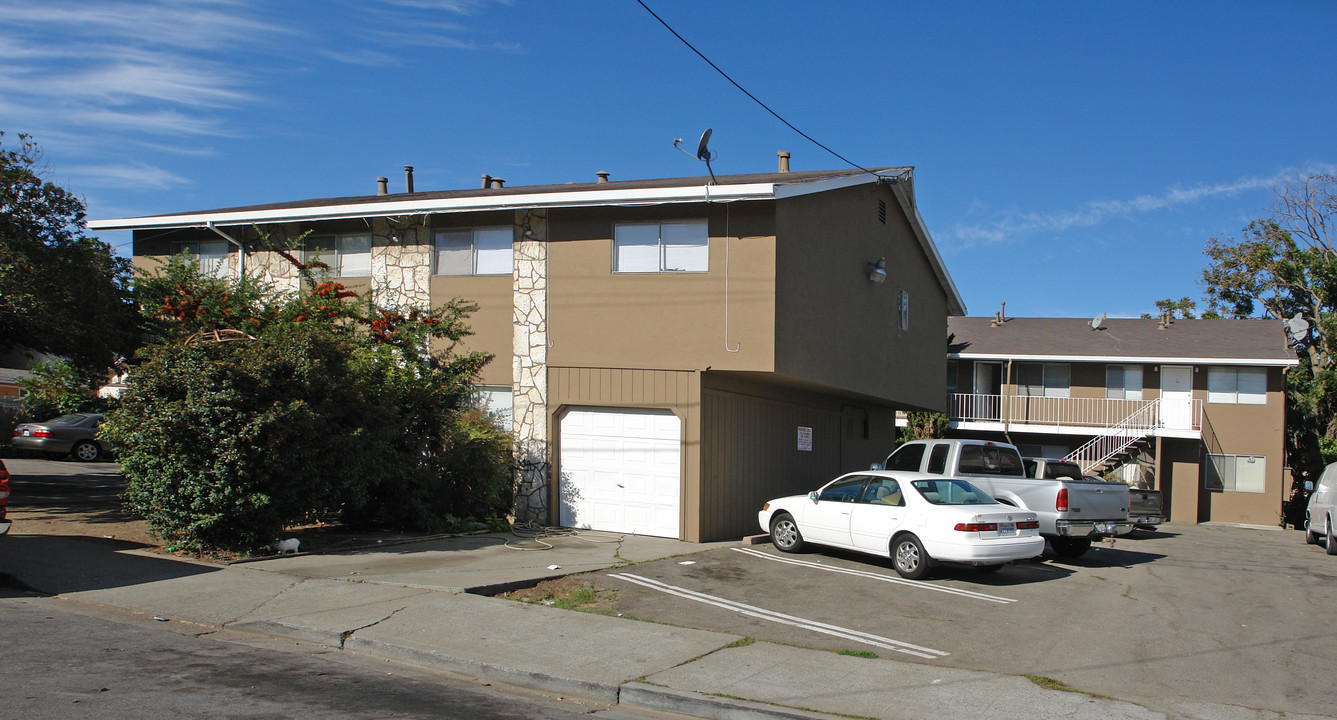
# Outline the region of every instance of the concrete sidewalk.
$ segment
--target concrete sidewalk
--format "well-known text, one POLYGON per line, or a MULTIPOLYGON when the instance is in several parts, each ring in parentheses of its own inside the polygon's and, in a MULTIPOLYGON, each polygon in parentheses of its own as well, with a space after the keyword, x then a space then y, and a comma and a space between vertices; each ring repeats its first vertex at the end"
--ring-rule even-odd
POLYGON ((1134 704, 1077 693, 1046 690, 1021 677, 881 659, 867 659, 768 643, 750 643, 738 636, 519 603, 466 592, 525 586, 546 578, 698 552, 735 543, 700 545, 653 538, 589 535, 546 538, 551 549, 533 553, 515 549, 533 544, 500 535, 466 536, 331 555, 298 556, 220 567, 183 563, 179 573, 164 573, 159 561, 143 582, 89 583, 61 592, 62 597, 137 611, 160 618, 281 636, 327 647, 469 674, 481 678, 641 707, 712 718, 842 717, 921 718, 946 714, 963 718, 1042 720, 1050 718, 1130 718, 1279 719, 1279 713, 1209 705, 1179 710, 1171 717, 1134 704))

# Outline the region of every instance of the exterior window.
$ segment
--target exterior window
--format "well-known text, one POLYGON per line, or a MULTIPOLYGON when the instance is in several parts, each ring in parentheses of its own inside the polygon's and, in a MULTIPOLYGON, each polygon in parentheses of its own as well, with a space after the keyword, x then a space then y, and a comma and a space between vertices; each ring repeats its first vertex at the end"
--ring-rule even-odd
POLYGON ((708 226, 705 220, 641 223, 619 223, 614 226, 614 248, 613 271, 619 273, 708 272, 708 226))
POLYGON ((947 364, 946 379, 946 390, 949 397, 958 392, 958 362, 950 359, 947 364))
POLYGON ((904 290, 900 290, 898 303, 899 315, 899 326, 901 331, 908 331, 910 320, 910 296, 908 292, 904 290))
POLYGON ((371 236, 367 234, 309 237, 304 244, 303 263, 318 259, 330 266, 331 272, 335 277, 368 277, 371 273, 371 236))
POLYGON ((510 275, 513 271, 513 229, 507 226, 443 231, 435 233, 434 275, 510 275))
POLYGON ((512 426, 513 412, 513 394, 511 386, 474 386, 473 405, 488 414, 503 430, 510 431, 512 426))
POLYGON ((1210 367, 1208 378, 1208 403, 1266 404, 1266 370, 1262 368, 1244 368, 1210 367))
POLYGON ((1110 399, 1143 400, 1142 388, 1142 365, 1107 365, 1106 397, 1110 399))
POLYGON ((1070 397, 1070 367, 1066 364, 1044 363, 1019 363, 1018 370, 1017 391, 1019 395, 1045 397, 1070 397))
POLYGON ((181 242, 173 244, 173 254, 186 252, 200 264, 201 273, 206 276, 218 278, 227 277, 230 273, 231 264, 230 245, 226 240, 204 241, 181 242))
POLYGON ((1266 460, 1264 456, 1235 455, 1224 455, 1208 454, 1209 461, 1204 469, 1204 484, 1206 489, 1216 491, 1261 493, 1265 492, 1266 460))

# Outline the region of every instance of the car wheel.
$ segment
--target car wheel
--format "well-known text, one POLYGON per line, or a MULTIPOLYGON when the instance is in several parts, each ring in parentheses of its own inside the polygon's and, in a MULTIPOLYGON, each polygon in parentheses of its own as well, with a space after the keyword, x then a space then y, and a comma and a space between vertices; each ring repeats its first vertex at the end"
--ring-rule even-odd
POLYGON ((1337 555, 1337 541, 1334 541, 1334 538, 1331 518, 1328 518, 1326 525, 1326 551, 1328 555, 1337 555))
POLYGON ((894 567, 900 576, 907 579, 919 579, 928 574, 932 561, 918 538, 911 534, 904 534, 893 540, 891 548, 891 555, 894 567))
POLYGON ((770 534, 772 541, 776 548, 784 552, 791 553, 800 551, 805 543, 793 517, 787 513, 781 513, 774 518, 771 523, 770 534))
POLYGON ((71 454, 80 461, 91 462, 98 460, 101 455, 101 451, 99 447, 96 443, 89 441, 81 441, 74 446, 71 454))
POLYGON ((1090 549, 1092 542, 1089 537, 1080 538, 1066 537, 1056 537, 1048 539, 1056 555, 1066 558, 1074 558, 1082 556, 1090 549))
POLYGON ((1312 530, 1310 519, 1306 518, 1304 526, 1305 532, 1305 540, 1306 544, 1318 544, 1319 535, 1312 530))

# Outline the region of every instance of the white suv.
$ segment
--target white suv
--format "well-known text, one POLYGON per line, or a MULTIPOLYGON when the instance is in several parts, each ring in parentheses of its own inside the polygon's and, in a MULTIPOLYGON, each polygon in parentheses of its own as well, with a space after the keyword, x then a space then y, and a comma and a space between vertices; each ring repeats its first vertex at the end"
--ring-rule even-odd
POLYGON ((1334 525, 1337 518, 1337 463, 1327 465, 1319 478, 1317 486, 1310 482, 1306 482, 1306 489, 1311 491, 1306 511, 1306 543, 1317 544, 1320 537, 1325 537, 1327 555, 1337 555, 1337 541, 1333 541, 1337 529, 1334 525))

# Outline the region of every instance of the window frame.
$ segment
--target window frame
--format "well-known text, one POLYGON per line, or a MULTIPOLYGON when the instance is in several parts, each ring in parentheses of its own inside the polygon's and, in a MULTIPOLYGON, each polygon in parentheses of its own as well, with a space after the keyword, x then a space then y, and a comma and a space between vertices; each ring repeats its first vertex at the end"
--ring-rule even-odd
POLYGON ((1106 364, 1105 395, 1107 399, 1143 401, 1144 397, 1144 373, 1142 365, 1112 364, 1106 364), (1129 374, 1135 374, 1137 381, 1137 390, 1130 389, 1129 374), (1112 380, 1112 375, 1117 369, 1119 376, 1117 387, 1112 380))
POLYGON ((346 278, 368 278, 372 276, 371 261, 373 242, 372 233, 334 233, 309 236, 304 242, 301 254, 303 263, 308 263, 317 259, 329 266, 331 277, 346 278), (365 272, 359 267, 356 272, 345 270, 345 257, 366 255, 365 272), (366 252, 347 252, 344 247, 345 241, 356 238, 366 240, 366 252), (328 247, 324 245, 326 241, 330 242, 328 247))
MULTIPOLYGON (((694 219, 614 222, 611 249, 611 270, 613 274, 633 275, 666 274, 697 274, 709 272, 710 237, 708 220, 703 218, 694 219), (635 268, 623 269, 623 248, 640 247, 649 248, 649 243, 632 244, 630 236, 625 244, 619 242, 619 231, 625 228, 629 235, 632 228, 646 228, 657 227, 655 244, 658 270, 635 268), (699 227, 701 231, 700 243, 665 243, 665 227, 699 227), (689 267, 677 268, 668 268, 670 248, 690 248, 682 253, 682 257, 687 258, 689 267), (700 261, 699 268, 691 263, 700 261)), ((636 266, 637 262, 628 251, 625 264, 636 266)), ((645 264, 642 257, 638 262, 645 264)))
POLYGON ((1071 365, 1067 363, 1049 363, 1027 362, 1017 364, 1017 374, 1015 380, 1016 395, 1020 396, 1033 397, 1050 397, 1067 398, 1071 396, 1071 365), (1032 382, 1023 382, 1023 373, 1038 367, 1040 371, 1040 381, 1038 385, 1032 382))
POLYGON ((173 256, 185 251, 200 264, 201 273, 208 277, 217 278, 226 278, 232 275, 232 244, 225 240, 190 240, 186 241, 174 241, 171 246, 173 256), (224 252, 216 255, 204 255, 203 250, 204 246, 213 247, 222 246, 224 252))
POLYGON ((514 230, 512 226, 500 225, 457 228, 435 228, 432 236, 431 273, 433 277, 507 276, 514 274, 514 230), (469 233, 469 272, 443 272, 441 268, 441 241, 444 235, 462 235, 469 233), (506 250, 507 259, 505 271, 480 272, 480 258, 486 258, 489 262, 495 262, 491 254, 495 253, 500 257, 500 248, 488 246, 480 248, 480 234, 486 236, 493 233, 500 234, 504 233, 510 237, 506 250))
POLYGON ((1267 368, 1219 366, 1208 366, 1208 386, 1207 403, 1215 404, 1267 405, 1267 368), (1250 384, 1261 384, 1261 392, 1247 392, 1239 390, 1241 376, 1255 378, 1250 384))
POLYGON ((1203 488, 1212 492, 1236 492, 1254 494, 1265 494, 1267 490, 1266 455, 1219 454, 1207 453, 1207 462, 1203 469, 1203 488), (1241 465, 1258 465, 1257 478, 1249 478, 1250 488, 1240 489, 1239 470, 1241 465), (1218 458, 1223 463, 1226 458, 1232 459, 1229 480, 1222 473, 1218 458), (1217 479, 1215 483, 1212 479, 1213 474, 1217 479))

